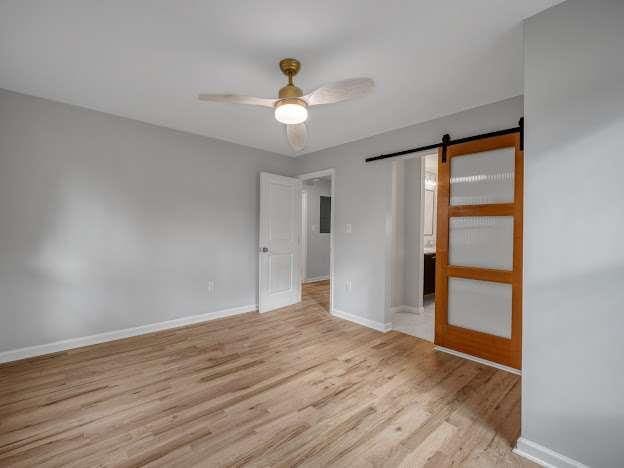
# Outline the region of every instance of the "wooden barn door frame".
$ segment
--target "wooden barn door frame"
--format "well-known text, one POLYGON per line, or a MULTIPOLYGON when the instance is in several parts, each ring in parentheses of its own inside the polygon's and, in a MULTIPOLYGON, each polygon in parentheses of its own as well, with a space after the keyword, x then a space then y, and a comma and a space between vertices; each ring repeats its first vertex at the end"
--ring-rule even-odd
POLYGON ((521 369, 522 341, 522 274, 523 222, 523 166, 522 131, 509 134, 487 137, 449 145, 438 150, 438 216, 436 278, 435 339, 436 345, 517 369, 521 369), (453 158, 496 149, 515 147, 514 196, 514 203, 450 206, 450 166, 453 158), (513 267, 512 271, 472 267, 453 266, 448 264, 449 254, 449 218, 460 216, 513 216, 513 267), (449 277, 488 281, 508 284, 512 285, 511 339, 448 324, 448 281, 449 277), (442 156, 446 149, 446 157, 442 156))

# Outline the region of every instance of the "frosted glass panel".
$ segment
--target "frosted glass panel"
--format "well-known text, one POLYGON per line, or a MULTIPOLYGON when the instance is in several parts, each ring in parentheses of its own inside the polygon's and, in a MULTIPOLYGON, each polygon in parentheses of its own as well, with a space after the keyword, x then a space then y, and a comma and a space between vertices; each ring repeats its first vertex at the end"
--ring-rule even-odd
POLYGON ((450 218, 449 229, 449 264, 456 266, 467 266, 508 270, 513 270, 513 216, 502 216, 500 217, 456 217, 450 218))
POLYGON ((456 278, 449 278, 448 285, 448 324, 487 333, 507 338, 511 338, 512 290, 512 285, 484 281, 456 278))
POLYGON ((450 205, 458 205, 490 204, 497 203, 512 203, 514 199, 514 184, 515 148, 511 147, 496 150, 455 157, 451 158, 450 189, 450 205))

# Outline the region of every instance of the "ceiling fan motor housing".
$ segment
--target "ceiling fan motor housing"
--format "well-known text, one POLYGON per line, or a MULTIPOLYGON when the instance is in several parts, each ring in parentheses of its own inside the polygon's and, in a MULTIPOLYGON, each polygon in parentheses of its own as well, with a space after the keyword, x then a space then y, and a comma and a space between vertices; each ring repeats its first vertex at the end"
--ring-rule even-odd
POLYGON ((300 98, 303 94, 302 90, 298 87, 292 84, 288 84, 280 89, 278 95, 280 99, 293 98, 300 98))
MULTIPOLYGON (((278 95, 279 99, 290 99, 294 100, 303 96, 302 90, 293 84, 292 78, 300 71, 300 63, 297 59, 291 58, 284 58, 279 63, 280 70, 288 77, 288 84, 280 89, 278 95)), ((296 100, 302 102, 295 102, 291 101, 291 103, 298 103, 303 105, 307 104, 302 100, 296 100)))
POLYGON ((307 103, 302 99, 296 98, 281 98, 274 104, 276 109, 281 106, 288 104, 292 104, 301 106, 307 109, 308 107, 307 103))

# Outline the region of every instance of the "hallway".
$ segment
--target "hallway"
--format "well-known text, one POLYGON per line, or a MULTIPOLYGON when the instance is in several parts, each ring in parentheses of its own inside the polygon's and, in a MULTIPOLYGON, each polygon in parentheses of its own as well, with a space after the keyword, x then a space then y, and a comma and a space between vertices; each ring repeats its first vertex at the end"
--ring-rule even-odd
POLYGON ((328 280, 306 283, 302 284, 302 302, 304 306, 312 305, 316 305, 325 311, 329 313, 330 297, 330 281, 328 280))

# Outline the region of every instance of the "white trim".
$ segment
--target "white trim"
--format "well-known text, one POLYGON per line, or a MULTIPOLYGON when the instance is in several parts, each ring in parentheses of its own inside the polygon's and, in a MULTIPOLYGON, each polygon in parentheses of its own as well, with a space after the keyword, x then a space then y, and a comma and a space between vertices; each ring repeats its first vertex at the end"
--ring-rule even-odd
POLYGON ((500 364, 484 359, 474 356, 450 349, 438 345, 434 346, 434 350, 443 352, 457 356, 466 359, 474 361, 478 363, 486 365, 508 372, 518 375, 521 375, 521 371, 517 369, 500 364))
MULTIPOLYGON (((307 273, 308 236, 309 222, 308 206, 309 193, 306 189, 302 189, 301 194, 301 221, 300 225, 301 245, 301 256, 300 258, 301 274, 304 284, 307 273)), ((300 303, 302 299, 300 294, 299 301, 300 303)))
MULTIPOLYGON (((439 157, 439 150, 420 154, 421 170, 420 205, 419 234, 420 263, 419 286, 419 305, 421 309, 421 313, 424 313, 424 257, 425 253, 424 238, 424 226, 425 204, 425 190, 426 168, 426 158, 429 156, 439 157)), ((437 189, 436 189, 434 201, 434 231, 437 243, 437 189)), ((435 331, 435 303, 432 315, 435 331)))
POLYGON ((536 443, 522 437, 517 440, 516 446, 513 450, 514 453, 547 468, 588 468, 588 466, 584 464, 536 443))
POLYGON ((0 353, 0 363, 15 361, 27 358, 49 354, 67 350, 96 344, 155 332, 199 323, 239 314, 257 311, 257 305, 250 305, 226 309, 219 311, 196 315, 155 323, 87 336, 58 341, 46 344, 5 351, 0 353))
POLYGON ((321 276, 309 278, 304 279, 303 283, 312 283, 321 281, 325 281, 330 279, 330 276, 328 275, 323 275, 325 276, 321 276))
MULTIPOLYGON (((420 262, 419 282, 418 287, 419 294, 418 298, 419 302, 419 306, 424 306, 424 248, 424 222, 425 202, 424 198, 425 194, 425 180, 426 158, 429 154, 425 153, 420 156, 420 173, 421 177, 420 184, 420 197, 419 228, 418 233, 419 237, 418 242, 419 242, 420 262)), ((437 216, 437 206, 435 212, 436 210, 435 216, 437 216)))
POLYGON ((329 168, 331 169, 327 169, 304 174, 297 176, 298 178, 302 180, 306 180, 316 178, 320 178, 329 176, 333 176, 335 172, 333 168, 329 168))
POLYGON ((335 309, 333 310, 332 315, 339 318, 353 322, 366 327, 371 328, 384 333, 392 330, 392 324, 379 322, 335 309))
POLYGON ((323 170, 299 175, 298 178, 304 180, 329 176, 331 181, 331 202, 332 206, 331 212, 330 231, 330 299, 329 312, 334 313, 334 295, 335 287, 334 283, 335 275, 334 267, 335 263, 334 261, 335 243, 335 213, 336 199, 335 194, 336 178, 335 169, 331 168, 323 170))

